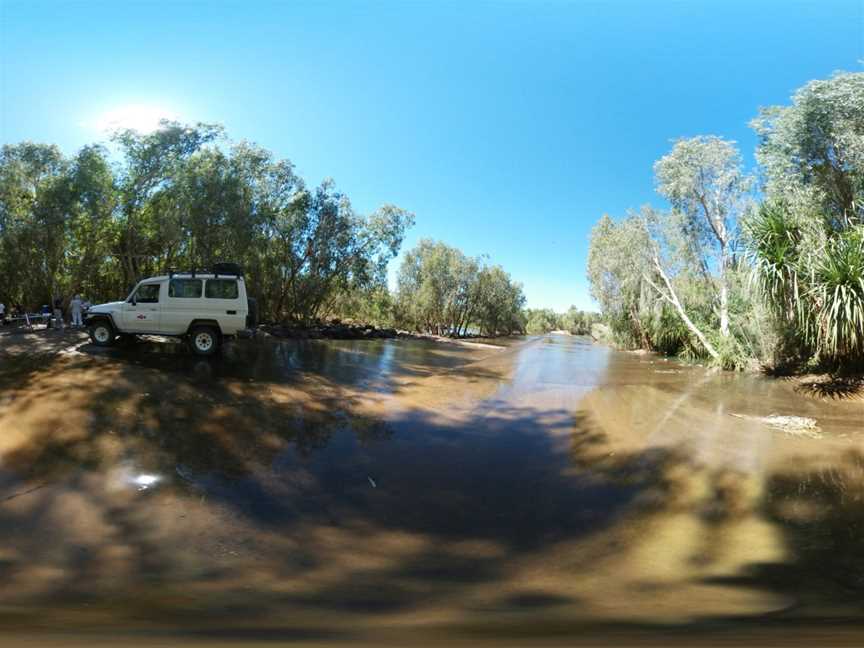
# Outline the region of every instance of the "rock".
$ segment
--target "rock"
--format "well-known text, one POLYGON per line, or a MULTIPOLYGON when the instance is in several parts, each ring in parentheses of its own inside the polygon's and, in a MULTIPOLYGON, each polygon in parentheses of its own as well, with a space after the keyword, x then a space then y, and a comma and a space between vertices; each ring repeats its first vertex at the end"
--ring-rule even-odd
MULTIPOLYGON (((398 337, 404 333, 392 328, 379 328, 370 324, 356 324, 351 322, 335 319, 328 323, 314 326, 309 328, 297 327, 289 324, 267 325, 258 327, 264 334, 280 338, 309 339, 371 339, 394 338, 398 337)), ((407 335, 414 338, 413 334, 407 335)))

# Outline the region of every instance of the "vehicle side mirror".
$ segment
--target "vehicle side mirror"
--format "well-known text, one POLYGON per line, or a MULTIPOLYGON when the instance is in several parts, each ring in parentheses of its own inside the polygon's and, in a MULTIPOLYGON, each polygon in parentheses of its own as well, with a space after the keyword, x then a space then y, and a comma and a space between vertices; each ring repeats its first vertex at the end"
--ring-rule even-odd
POLYGON ((137 304, 137 301, 136 296, 133 295, 131 300, 131 304, 134 306, 138 305, 137 304))

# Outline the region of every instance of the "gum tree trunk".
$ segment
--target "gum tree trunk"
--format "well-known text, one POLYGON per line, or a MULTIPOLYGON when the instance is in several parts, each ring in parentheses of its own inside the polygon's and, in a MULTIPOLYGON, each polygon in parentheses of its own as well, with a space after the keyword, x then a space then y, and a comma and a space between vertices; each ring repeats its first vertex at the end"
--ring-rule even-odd
POLYGON ((685 325, 699 341, 713 359, 718 360, 720 357, 717 351, 704 335, 692 321, 687 314, 672 286, 671 282, 663 269, 656 254, 653 258, 654 266, 664 283, 667 290, 664 290, 658 286, 646 274, 644 277, 647 283, 652 286, 659 296, 673 306, 681 318, 685 325))

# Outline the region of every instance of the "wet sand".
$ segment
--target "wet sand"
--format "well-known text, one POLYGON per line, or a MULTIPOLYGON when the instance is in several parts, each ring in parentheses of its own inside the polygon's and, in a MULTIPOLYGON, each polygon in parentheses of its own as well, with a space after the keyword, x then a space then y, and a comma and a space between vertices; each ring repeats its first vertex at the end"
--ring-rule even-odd
POLYGON ((265 642, 401 644, 697 644, 859 645, 864 634, 864 517, 864 402, 814 399, 795 382, 711 371, 592 345, 584 338, 557 336, 510 342, 501 350, 411 340, 271 341, 231 344, 222 358, 199 361, 178 344, 139 343, 107 350, 94 348, 79 334, 0 335, 0 633, 20 641, 120 641, 125 645, 265 642), (819 435, 796 437, 752 419, 773 414, 816 418, 819 435))

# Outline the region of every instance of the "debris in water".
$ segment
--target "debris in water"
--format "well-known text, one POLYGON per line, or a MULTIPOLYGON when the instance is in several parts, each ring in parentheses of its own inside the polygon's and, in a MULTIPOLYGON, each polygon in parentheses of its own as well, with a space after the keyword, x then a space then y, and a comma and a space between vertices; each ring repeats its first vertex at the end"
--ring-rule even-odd
POLYGON ((372 477, 368 476, 367 477, 367 478, 370 484, 373 488, 377 488, 377 485, 375 481, 372 477))
POLYGON ((142 474, 137 476, 133 479, 133 483, 134 483, 138 486, 138 490, 141 491, 146 490, 160 481, 160 477, 156 475, 146 474, 142 474))
POLYGON ((794 436, 804 436, 815 439, 822 438, 816 420, 808 417, 794 416, 785 416, 774 414, 762 417, 746 415, 734 413, 730 413, 731 415, 742 419, 755 421, 794 436))

